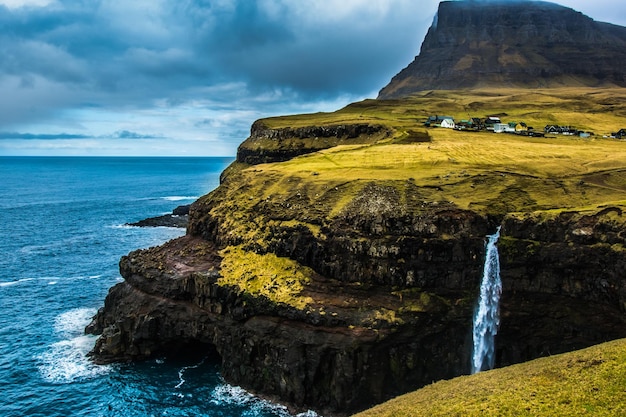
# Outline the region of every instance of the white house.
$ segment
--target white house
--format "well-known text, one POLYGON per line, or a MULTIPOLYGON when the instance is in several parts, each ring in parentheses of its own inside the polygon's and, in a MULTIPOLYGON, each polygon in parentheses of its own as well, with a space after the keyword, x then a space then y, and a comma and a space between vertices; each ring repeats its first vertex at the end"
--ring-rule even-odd
POLYGON ((515 127, 511 127, 509 124, 501 123, 497 123, 493 125, 493 129, 494 133, 514 133, 515 131, 515 127))
POLYGON ((455 127, 455 123, 453 119, 451 118, 444 118, 440 123, 440 127, 445 128, 454 129, 455 127))

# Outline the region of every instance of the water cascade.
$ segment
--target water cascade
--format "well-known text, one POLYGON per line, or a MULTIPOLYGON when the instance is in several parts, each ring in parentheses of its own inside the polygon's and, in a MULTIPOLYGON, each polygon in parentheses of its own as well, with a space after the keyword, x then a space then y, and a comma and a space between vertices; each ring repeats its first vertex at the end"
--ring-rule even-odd
POLYGON ((496 233, 488 237, 483 275, 480 290, 480 295, 476 309, 473 322, 473 343, 472 366, 472 374, 485 370, 492 369, 495 364, 495 336, 497 332, 500 320, 499 315, 499 302, 502 289, 502 285, 500 277, 500 267, 498 250, 496 244, 500 235, 500 227, 498 227, 496 233))

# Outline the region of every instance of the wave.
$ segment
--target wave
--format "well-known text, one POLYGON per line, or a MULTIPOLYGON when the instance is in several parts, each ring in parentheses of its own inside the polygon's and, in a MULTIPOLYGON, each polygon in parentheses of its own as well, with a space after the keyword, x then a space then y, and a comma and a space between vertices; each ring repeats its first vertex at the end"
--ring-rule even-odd
POLYGON ((55 331, 60 335, 69 337, 77 334, 82 334, 85 327, 92 319, 96 312, 96 310, 88 308, 79 308, 62 313, 55 318, 54 327, 55 331))
POLYGON ((190 369, 195 369, 203 365, 207 358, 205 357, 198 363, 194 365, 186 366, 182 368, 178 371, 179 383, 173 388, 177 389, 183 386, 186 381, 184 378, 184 372, 190 369))
MULTIPOLYGON (((211 402, 216 405, 223 404, 245 408, 242 416, 255 416, 269 413, 284 417, 289 417, 293 416, 288 411, 287 407, 261 399, 248 392, 240 387, 227 384, 221 384, 214 389, 211 395, 211 402)), ((306 412, 298 414, 294 417, 319 417, 319 415, 313 411, 310 410, 306 412)))
POLYGON ((161 197, 161 199, 169 201, 173 201, 192 200, 196 200, 201 197, 197 196, 164 196, 166 197, 161 197))
POLYGON ((0 282, 0 287, 7 287, 20 284, 21 283, 31 281, 35 279, 33 278, 24 278, 14 281, 0 282))
POLYGON ((73 382, 79 380, 90 379, 107 373, 111 370, 110 366, 96 365, 88 359, 87 354, 94 346, 97 337, 83 334, 84 328, 90 321, 96 311, 88 308, 81 308, 65 312, 56 317, 54 323, 54 330, 62 340, 51 345, 38 357, 39 363, 38 369, 43 379, 49 382, 61 384, 73 382))
POLYGON ((98 275, 84 276, 79 276, 61 277, 55 276, 33 277, 24 278, 13 281, 8 281, 0 282, 0 288, 5 287, 9 287, 33 281, 46 281, 50 285, 69 282, 73 281, 91 279, 98 279, 103 277, 105 275, 98 275))

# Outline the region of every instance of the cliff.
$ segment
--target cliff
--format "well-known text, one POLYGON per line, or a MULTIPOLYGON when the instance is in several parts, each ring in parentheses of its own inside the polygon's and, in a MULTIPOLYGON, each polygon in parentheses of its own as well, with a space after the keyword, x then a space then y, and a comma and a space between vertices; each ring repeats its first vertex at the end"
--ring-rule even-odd
POLYGON ((119 262, 124 282, 113 287, 87 331, 100 335, 92 354, 95 361, 141 360, 156 355, 200 349, 221 362, 225 380, 299 409, 314 409, 326 415, 341 415, 362 409, 435 381, 465 374, 470 368, 472 316, 484 259, 485 236, 502 225, 500 248, 503 285, 501 329, 496 341, 498 367, 626 336, 626 253, 625 148, 622 142, 609 139, 535 138, 412 127, 410 121, 426 107, 449 112, 470 102, 475 111, 488 113, 495 103, 508 114, 527 112, 547 119, 584 116, 591 129, 600 129, 608 120, 618 123, 626 112, 626 90, 535 91, 542 100, 522 89, 502 97, 468 92, 452 101, 446 93, 432 93, 403 102, 366 101, 329 114, 266 119, 255 124, 239 152, 237 161, 223 173, 220 187, 191 205, 187 235, 156 248, 132 252, 119 262), (286 159, 290 147, 297 156, 286 159), (313 152, 321 141, 331 141, 313 152))
POLYGON ((500 329, 496 341, 496 366, 501 367, 626 336, 626 146, 620 141, 602 137, 602 133, 620 130, 626 114, 626 89, 615 86, 624 84, 624 28, 600 24, 561 6, 538 2, 444 2, 416 61, 394 78, 378 99, 354 103, 335 112, 263 119, 254 123, 249 137, 239 147, 236 161, 222 173, 220 186, 190 206, 187 235, 156 248, 134 251, 119 261, 124 282, 114 286, 86 331, 100 336, 91 354, 96 362, 146 359, 158 355, 200 351, 220 362, 225 380, 298 409, 313 409, 329 416, 355 412, 435 381, 469 373, 472 318, 485 256, 485 237, 501 225, 499 248, 503 286, 500 329), (590 138, 522 136, 425 128, 421 122, 434 113, 484 117, 493 113, 538 129, 548 124, 570 125, 597 134, 590 138), (552 87, 548 89, 513 88, 520 85, 552 87), (580 87, 602 84, 610 88, 580 87))
POLYGON ((503 87, 516 87, 537 88, 571 86, 626 86, 626 28, 596 21, 574 10, 551 3, 538 1, 495 1, 485 2, 463 1, 444 1, 440 5, 434 21, 423 43, 419 54, 412 63, 393 78, 389 84, 380 91, 379 98, 386 99, 401 97, 425 90, 448 90, 468 88, 503 87))

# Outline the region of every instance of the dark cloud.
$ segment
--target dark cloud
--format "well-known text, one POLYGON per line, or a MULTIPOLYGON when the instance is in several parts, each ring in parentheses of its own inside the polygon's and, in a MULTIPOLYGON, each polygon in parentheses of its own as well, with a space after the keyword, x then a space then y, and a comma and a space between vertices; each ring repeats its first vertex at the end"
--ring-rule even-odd
POLYGON ((294 16, 294 8, 286 1, 213 1, 193 0, 161 2, 120 2, 59 0, 46 7, 34 8, 0 9, 0 52, 4 58, 0 61, 0 77, 16 77, 24 87, 40 87, 37 78, 64 87, 72 100, 98 95, 119 95, 126 103, 173 95, 183 96, 189 89, 231 82, 245 82, 249 91, 284 88, 309 97, 329 97, 342 93, 363 94, 378 88, 392 72, 405 62, 417 45, 415 36, 406 34, 414 23, 406 20, 394 22, 392 13, 386 18, 377 17, 366 26, 322 18, 303 23, 302 16, 294 16))
MULTIPOLYGON (((277 114, 321 110, 374 94, 414 58, 437 8, 438 0, 388 0, 150 0, 119 1, 103 0, 55 0, 42 7, 13 7, 20 0, 13 0, 12 8, 0 7, 0 132, 70 132, 92 138, 124 139, 185 137, 188 141, 205 140, 228 142, 225 147, 234 151, 255 118, 277 114), (158 137, 140 132, 163 132, 158 137), (108 132, 127 132, 117 137, 108 132)), ((597 0, 595 10, 611 10, 611 16, 623 16, 626 8, 615 0, 597 0)), ((583 5, 583 0, 567 0, 570 6, 583 5)))

